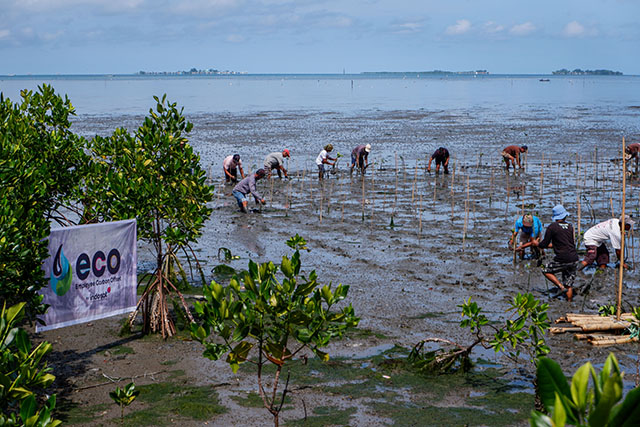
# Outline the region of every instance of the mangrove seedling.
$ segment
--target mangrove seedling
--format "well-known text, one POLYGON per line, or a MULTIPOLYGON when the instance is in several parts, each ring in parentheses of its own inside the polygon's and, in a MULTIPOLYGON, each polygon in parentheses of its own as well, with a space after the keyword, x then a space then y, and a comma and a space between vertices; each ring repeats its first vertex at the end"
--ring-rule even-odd
POLYGON ((548 304, 542 304, 530 293, 522 294, 518 293, 513 299, 506 313, 511 312, 512 319, 506 319, 498 326, 491 324, 488 318, 482 313, 482 309, 470 297, 464 304, 457 306, 462 309, 463 320, 459 323, 461 328, 468 328, 474 338, 473 342, 467 347, 442 338, 428 338, 417 343, 410 352, 409 361, 420 371, 424 373, 434 373, 449 372, 461 369, 465 371, 471 367, 470 355, 474 347, 481 345, 486 349, 492 348, 497 352, 501 352, 511 359, 517 362, 521 353, 525 352, 533 362, 550 351, 545 341, 544 336, 550 325, 547 314, 548 304), (430 342, 444 343, 455 348, 448 351, 441 349, 431 351, 425 350, 425 344, 430 342))
POLYGON ((136 398, 140 392, 139 390, 135 390, 135 386, 133 382, 131 382, 122 389, 120 387, 116 387, 116 390, 109 393, 109 395, 116 404, 120 406, 121 410, 121 424, 124 425, 124 408, 130 405, 136 398))
POLYGON ((295 236, 286 243, 296 250, 291 257, 283 256, 279 269, 284 277, 280 280, 277 266, 272 262, 257 264, 250 260, 247 272, 231 277, 228 287, 224 287, 214 281, 203 289, 204 302, 194 302, 194 308, 202 322, 191 324, 191 336, 205 346, 203 355, 212 360, 217 360, 227 353, 226 361, 235 374, 242 363, 248 362, 256 367, 257 387, 264 406, 273 415, 274 425, 278 426, 280 413, 288 391, 289 375, 288 370, 284 387, 278 396, 282 371, 286 364, 305 349, 309 349, 323 361, 328 361, 329 355, 321 350, 334 338, 342 337, 348 328, 357 326, 359 320, 350 304, 340 310, 334 310, 334 306, 346 297, 350 287, 341 284, 332 289, 331 285, 320 286, 315 269, 306 277, 300 275, 301 265, 299 249, 306 248, 306 242, 299 236, 295 236), (275 375, 269 383, 264 381, 264 367, 269 364, 275 367, 275 375), (271 385, 271 390, 266 390, 267 384, 271 385), (249 357, 252 350, 255 357, 249 357))

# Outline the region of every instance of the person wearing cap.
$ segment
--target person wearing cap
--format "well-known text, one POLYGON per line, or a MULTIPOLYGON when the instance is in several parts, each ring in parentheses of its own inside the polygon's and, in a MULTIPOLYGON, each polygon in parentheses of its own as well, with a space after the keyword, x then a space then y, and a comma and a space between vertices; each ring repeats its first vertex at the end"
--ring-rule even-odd
POLYGON ((365 145, 358 145, 352 150, 351 157, 350 173, 353 173, 353 169, 356 164, 363 175, 367 166, 368 168, 368 156, 371 150, 371 144, 367 144, 365 145))
POLYGON ((556 205, 552 211, 552 223, 547 227, 543 240, 538 239, 534 240, 534 245, 542 249, 552 246, 555 255, 552 261, 543 266, 542 271, 545 277, 558 287, 561 293, 566 295, 568 301, 571 302, 574 294, 573 283, 576 273, 576 264, 579 259, 574 240, 574 231, 573 227, 570 223, 566 222, 566 217, 570 215, 562 205, 556 205), (561 282, 555 274, 561 274, 562 282, 561 282))
POLYGON ((324 176, 324 164, 333 165, 335 164, 336 158, 333 158, 328 155, 333 149, 332 144, 327 144, 322 151, 321 151, 316 159, 316 163, 318 167, 319 179, 322 180, 324 176))
MULTIPOLYGON (((600 269, 605 269, 609 261, 609 252, 606 246, 606 241, 610 240, 619 261, 623 262, 623 267, 627 268, 622 259, 621 250, 621 240, 622 218, 612 218, 596 225, 588 229, 584 235, 584 242, 586 249, 586 254, 579 267, 580 271, 581 270, 595 261, 600 269)), ((634 222, 629 215, 625 215, 625 230, 629 230, 633 227, 634 222)))
POLYGON ((281 153, 279 152, 274 152, 267 155, 264 161, 264 168, 270 176, 273 169, 276 169, 279 177, 282 179, 282 173, 284 173, 285 178, 288 178, 287 171, 284 166, 284 157, 290 157, 290 153, 288 149, 284 149, 281 153))
POLYGON ((532 247, 533 256, 538 259, 539 253, 537 246, 533 245, 534 240, 540 237, 542 230, 542 224, 539 218, 531 214, 525 214, 517 218, 514 226, 514 230, 509 241, 509 248, 513 245, 516 237, 520 231, 520 245, 515 249, 518 253, 521 259, 524 259, 525 248, 532 247))
POLYGON ((256 182, 264 177, 268 173, 263 169, 258 169, 254 174, 250 174, 235 186, 232 192, 233 195, 236 199, 241 212, 246 213, 248 212, 248 195, 251 194, 257 203, 265 204, 265 199, 256 191, 256 182))
POLYGON ((506 165, 506 169, 509 170, 510 163, 512 164, 515 171, 516 165, 520 168, 522 168, 520 161, 520 153, 528 152, 528 147, 525 145, 521 146, 513 145, 505 147, 501 154, 504 160, 506 165))
POLYGON ((226 157, 223 161, 223 171, 225 175, 225 183, 237 182, 237 169, 239 169, 242 178, 244 179, 245 175, 242 168, 242 163, 239 154, 234 154, 226 157))

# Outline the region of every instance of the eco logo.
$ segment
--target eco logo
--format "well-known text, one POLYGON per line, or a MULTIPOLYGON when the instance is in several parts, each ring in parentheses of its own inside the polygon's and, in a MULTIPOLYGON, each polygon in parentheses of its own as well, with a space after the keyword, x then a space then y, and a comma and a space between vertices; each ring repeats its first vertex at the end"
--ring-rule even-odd
POLYGON ((56 295, 61 296, 65 295, 70 288, 72 280, 72 269, 68 260, 65 256, 61 245, 60 245, 54 258, 50 280, 50 284, 52 289, 56 295))

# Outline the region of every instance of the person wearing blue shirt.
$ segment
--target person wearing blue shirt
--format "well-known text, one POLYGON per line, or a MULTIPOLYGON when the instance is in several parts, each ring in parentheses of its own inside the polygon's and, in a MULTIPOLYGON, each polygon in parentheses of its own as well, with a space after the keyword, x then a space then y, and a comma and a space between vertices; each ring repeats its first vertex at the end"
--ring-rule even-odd
POLYGON ((509 247, 513 247, 516 236, 520 231, 520 236, 519 240, 520 244, 515 250, 519 255, 521 259, 524 259, 525 252, 525 248, 532 247, 532 257, 537 258, 540 256, 539 249, 533 244, 534 240, 541 236, 543 226, 539 218, 531 214, 525 214, 517 218, 512 235, 509 241, 509 247))

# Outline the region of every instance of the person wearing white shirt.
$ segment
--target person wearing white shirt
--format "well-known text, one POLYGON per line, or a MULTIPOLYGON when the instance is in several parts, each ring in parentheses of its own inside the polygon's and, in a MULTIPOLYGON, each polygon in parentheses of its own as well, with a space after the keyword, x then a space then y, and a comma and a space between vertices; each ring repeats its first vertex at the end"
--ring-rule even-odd
POLYGON ((335 165, 336 158, 329 157, 329 153, 333 150, 332 144, 327 144, 324 148, 319 154, 316 159, 316 163, 318 167, 319 180, 322 180, 324 175, 324 165, 326 164, 331 165, 335 165))
MULTIPOLYGON (((609 239, 619 261, 623 262, 621 251, 621 236, 622 218, 611 218, 592 227, 584 233, 584 242, 586 249, 586 254, 578 269, 581 270, 595 261, 600 269, 604 269, 609 262, 609 252, 606 246, 606 241, 609 239)), ((625 215, 625 230, 630 230, 635 223, 630 216, 625 215)), ((623 268, 627 268, 626 263, 623 268)))

